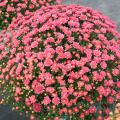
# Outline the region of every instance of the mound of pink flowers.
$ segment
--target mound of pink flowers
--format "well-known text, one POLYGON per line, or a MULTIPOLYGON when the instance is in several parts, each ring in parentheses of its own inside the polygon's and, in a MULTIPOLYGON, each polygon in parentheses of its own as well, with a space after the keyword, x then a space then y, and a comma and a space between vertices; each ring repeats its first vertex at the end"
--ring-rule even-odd
POLYGON ((31 119, 38 118, 41 120, 58 120, 62 118, 66 120, 82 120, 80 119, 89 120, 102 120, 108 117, 111 110, 113 110, 117 102, 119 102, 120 96, 120 36, 116 29, 116 25, 108 18, 100 13, 89 8, 81 6, 73 5, 68 6, 62 5, 58 5, 56 6, 42 7, 41 9, 22 18, 13 21, 10 25, 7 34, 5 30, 3 30, 0 39, 0 57, 1 65, 0 69, 1 89, 3 89, 4 98, 3 102, 12 103, 15 109, 16 109, 30 115, 31 119), (7 93, 7 96, 4 94, 7 93))
POLYGON ((55 4, 59 4, 61 0, 0 0, 0 28, 2 28, 2 29, 7 27, 9 23, 10 24, 12 20, 12 19, 22 14, 22 15, 29 14, 29 12, 33 12, 43 6, 53 5, 55 4))

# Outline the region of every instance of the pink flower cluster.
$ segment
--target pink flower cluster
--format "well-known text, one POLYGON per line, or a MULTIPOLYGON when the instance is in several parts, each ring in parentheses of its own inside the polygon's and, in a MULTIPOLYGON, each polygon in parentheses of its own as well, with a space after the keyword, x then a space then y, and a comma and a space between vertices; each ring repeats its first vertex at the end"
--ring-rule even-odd
POLYGON ((56 4, 60 4, 61 2, 61 0, 0 0, 0 28, 2 28, 2 29, 7 27, 8 25, 9 24, 10 24, 14 17, 15 19, 18 16, 29 14, 29 12, 33 12, 43 6, 47 6, 56 4))
POLYGON ((6 35, 4 30, 0 38, 0 50, 1 54, 0 58, 3 62, 0 68, 1 71, 0 78, 2 80, 9 85, 12 85, 13 89, 12 90, 13 95, 16 101, 15 105, 26 112, 32 115, 31 118, 35 116, 46 119, 46 120, 51 119, 59 120, 63 115, 70 116, 77 119, 94 120, 102 120, 107 117, 109 113, 114 106, 113 103, 116 103, 120 98, 120 35, 116 29, 116 25, 108 18, 100 13, 91 9, 82 6, 72 5, 68 6, 64 5, 58 5, 54 6, 44 7, 37 11, 26 16, 13 21, 10 25, 8 29, 11 33, 6 35), (22 109, 21 103, 23 107, 22 109))

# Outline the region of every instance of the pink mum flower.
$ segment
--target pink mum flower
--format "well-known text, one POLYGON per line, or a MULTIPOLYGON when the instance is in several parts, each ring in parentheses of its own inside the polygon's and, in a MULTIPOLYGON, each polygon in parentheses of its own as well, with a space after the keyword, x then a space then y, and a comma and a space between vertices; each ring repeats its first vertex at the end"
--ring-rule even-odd
POLYGON ((95 106, 91 106, 89 109, 90 113, 92 113, 92 114, 96 112, 96 107, 95 106))
POLYGON ((46 105, 50 104, 51 101, 49 97, 48 96, 44 97, 44 98, 42 102, 45 106, 46 105))
POLYGON ((117 81, 116 85, 119 89, 120 87, 120 81, 117 81))
POLYGON ((31 103, 35 103, 36 101, 36 97, 37 96, 33 95, 29 97, 29 99, 31 103))
POLYGON ((60 101, 59 97, 55 97, 52 99, 52 103, 56 105, 57 105, 61 102, 60 101))
POLYGON ((101 62, 100 65, 104 70, 107 66, 106 62, 101 62))
POLYGON ((120 74, 120 70, 118 69, 113 69, 113 72, 112 72, 114 76, 116 76, 120 74))
POLYGON ((42 107, 41 108, 41 104, 39 103, 35 103, 34 102, 33 107, 34 112, 40 112, 42 107))
POLYGON ((35 86, 34 91, 36 94, 42 94, 43 93, 45 88, 44 87, 42 84, 39 84, 35 86))

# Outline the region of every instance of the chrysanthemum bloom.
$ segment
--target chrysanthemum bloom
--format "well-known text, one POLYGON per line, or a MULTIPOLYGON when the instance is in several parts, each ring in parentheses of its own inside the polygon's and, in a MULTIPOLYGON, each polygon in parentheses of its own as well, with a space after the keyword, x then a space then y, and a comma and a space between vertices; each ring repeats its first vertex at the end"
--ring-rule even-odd
POLYGON ((8 29, 10 32, 3 31, 0 40, 0 48, 1 52, 0 56, 1 64, 1 73, 0 77, 2 85, 3 90, 5 93, 10 91, 9 97, 5 97, 4 101, 12 101, 13 105, 31 116, 31 118, 37 117, 41 119, 47 119, 45 120, 52 119, 50 120, 61 118, 74 119, 78 120, 80 119, 91 120, 104 119, 115 106, 120 98, 120 36, 116 29, 116 25, 108 18, 100 13, 89 8, 81 6, 74 5, 68 6, 59 5, 55 6, 44 7, 40 10, 36 11, 35 13, 31 13, 21 19, 19 18, 13 21, 10 25, 8 29), (7 85, 7 87, 3 86, 7 85))
POLYGON ((12 20, 18 16, 25 15, 25 14, 29 14, 29 12, 33 12, 43 6, 54 5, 54 4, 58 4, 62 1, 60 0, 0 0, 0 29, 6 28, 8 25, 9 24, 10 24, 12 20))

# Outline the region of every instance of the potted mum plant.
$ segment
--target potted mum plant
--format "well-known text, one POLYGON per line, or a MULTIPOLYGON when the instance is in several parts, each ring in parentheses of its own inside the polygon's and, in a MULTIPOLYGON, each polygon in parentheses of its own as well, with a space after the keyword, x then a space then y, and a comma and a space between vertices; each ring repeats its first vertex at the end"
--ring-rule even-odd
POLYGON ((15 109, 25 113, 30 116, 30 119, 49 120, 58 120, 62 119, 67 120, 101 120, 105 119, 109 117, 109 113, 114 109, 120 98, 120 35, 116 29, 116 25, 107 17, 102 14, 101 13, 86 7, 74 5, 58 5, 54 6, 43 7, 35 12, 31 13, 24 17, 16 19, 9 25, 8 30, 10 32, 2 31, 0 39, 0 57, 1 63, 0 70, 1 90, 4 96, 3 102, 7 103, 11 103, 14 108, 15 109))
POLYGON ((29 14, 29 12, 33 12, 42 7, 42 6, 46 6, 50 5, 59 4, 60 2, 60 0, 1 0, 0 3, 0 29, 4 29, 8 27, 8 26, 11 22, 12 20, 18 16, 29 14))

